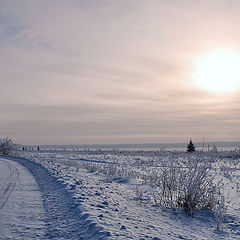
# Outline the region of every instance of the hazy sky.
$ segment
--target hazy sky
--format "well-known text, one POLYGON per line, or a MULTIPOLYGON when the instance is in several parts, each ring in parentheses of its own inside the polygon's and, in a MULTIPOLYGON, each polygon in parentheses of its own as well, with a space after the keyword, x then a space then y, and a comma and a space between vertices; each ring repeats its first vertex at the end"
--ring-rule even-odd
POLYGON ((191 137, 196 141, 201 141, 203 135, 207 141, 240 141, 240 91, 237 89, 232 93, 208 91, 198 86, 192 77, 198 59, 215 49, 230 49, 240 55, 240 1, 236 0, 75 0, 0 0, 0 135, 11 137, 15 142, 29 144, 55 144, 124 143, 177 142, 186 142, 191 137))

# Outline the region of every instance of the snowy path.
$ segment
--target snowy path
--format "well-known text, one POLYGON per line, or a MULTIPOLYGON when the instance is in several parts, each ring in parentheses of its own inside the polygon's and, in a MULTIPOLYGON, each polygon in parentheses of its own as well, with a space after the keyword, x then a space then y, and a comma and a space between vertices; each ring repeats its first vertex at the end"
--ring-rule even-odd
POLYGON ((38 186, 35 181, 33 177, 24 167, 17 163, 12 161, 0 159, 0 239, 38 239, 44 237, 44 211, 42 206, 41 195, 39 191, 38 186))
POLYGON ((63 184, 59 182, 44 168, 40 165, 23 158, 8 158, 11 160, 0 159, 0 196, 1 200, 0 204, 0 239, 90 239, 106 239, 106 233, 89 219, 89 215, 85 213, 75 202, 71 194, 64 188, 63 184))

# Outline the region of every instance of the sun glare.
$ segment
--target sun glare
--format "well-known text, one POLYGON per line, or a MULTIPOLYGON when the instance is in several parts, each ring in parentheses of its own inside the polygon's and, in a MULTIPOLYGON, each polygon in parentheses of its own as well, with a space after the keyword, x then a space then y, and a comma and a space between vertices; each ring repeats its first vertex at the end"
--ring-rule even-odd
POLYGON ((197 63, 195 71, 193 77, 196 83, 199 87, 208 91, 219 92, 233 92, 237 90, 240 86, 240 58, 237 54, 231 51, 220 50, 222 51, 215 51, 208 54, 200 58, 197 63))

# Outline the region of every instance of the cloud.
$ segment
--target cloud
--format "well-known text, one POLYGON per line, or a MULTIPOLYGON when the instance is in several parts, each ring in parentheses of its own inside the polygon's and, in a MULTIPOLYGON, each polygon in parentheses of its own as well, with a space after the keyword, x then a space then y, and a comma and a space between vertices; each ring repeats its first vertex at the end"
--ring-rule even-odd
POLYGON ((198 3, 194 1, 153 1, 149 2, 140 0, 122 1, 105 0, 101 1, 59 0, 14 1, 0 0, 0 43, 1 55, 0 75, 2 84, 0 90, 0 109, 2 114, 0 120, 0 131, 6 135, 10 135, 20 142, 61 143, 121 142, 178 141, 182 138, 191 136, 236 139, 239 134, 235 129, 239 121, 238 117, 239 107, 237 95, 231 95, 232 99, 206 92, 197 88, 190 77, 197 57, 217 45, 229 45, 236 49, 240 40, 237 22, 239 18, 238 13, 240 5, 237 1, 202 1, 198 3))

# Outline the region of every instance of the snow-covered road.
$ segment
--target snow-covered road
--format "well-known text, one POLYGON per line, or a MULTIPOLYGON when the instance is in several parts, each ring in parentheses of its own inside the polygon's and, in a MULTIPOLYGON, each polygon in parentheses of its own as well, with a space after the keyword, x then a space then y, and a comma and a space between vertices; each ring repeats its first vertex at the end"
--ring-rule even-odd
POLYGON ((49 171, 40 165, 24 158, 11 157, 7 159, 0 158, 0 239, 52 239, 107 239, 107 234, 90 219, 88 215, 80 205, 76 203, 71 193, 65 189, 64 185, 48 172, 49 171))
POLYGON ((37 239, 41 238, 45 235, 44 212, 42 204, 41 195, 37 183, 33 177, 26 168, 19 164, 13 161, 8 160, 0 159, 0 239, 37 239))

